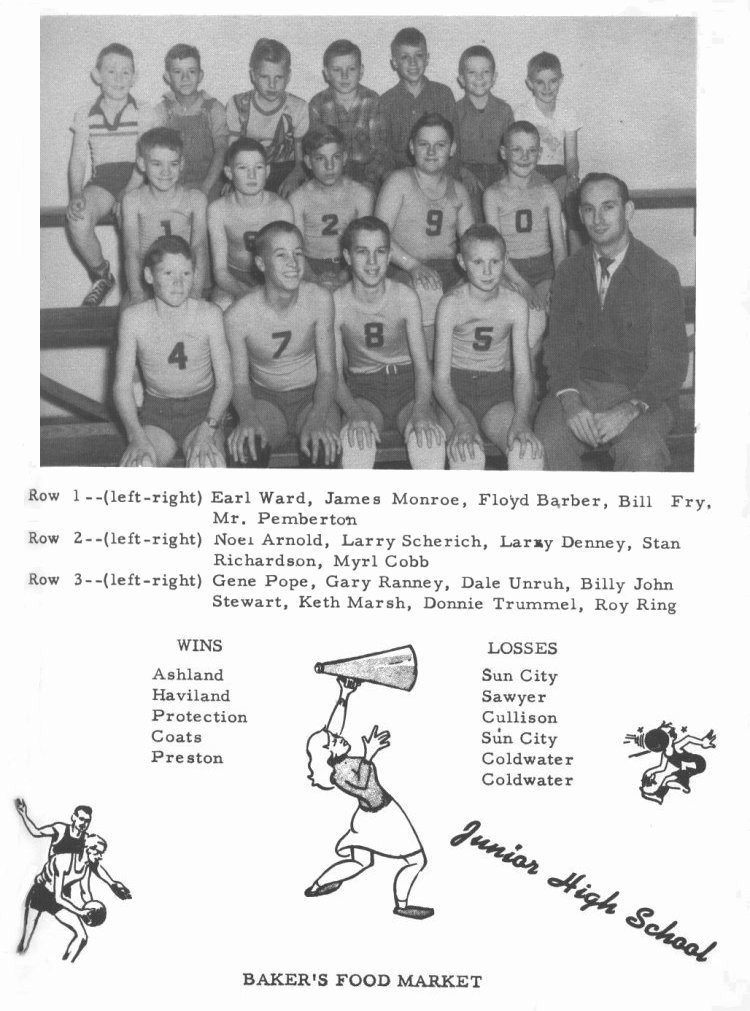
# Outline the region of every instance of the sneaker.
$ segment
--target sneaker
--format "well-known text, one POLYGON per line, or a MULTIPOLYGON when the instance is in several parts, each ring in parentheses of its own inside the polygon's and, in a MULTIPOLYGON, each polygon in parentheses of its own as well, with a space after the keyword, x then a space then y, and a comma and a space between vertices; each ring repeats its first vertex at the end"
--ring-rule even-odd
POLYGON ((111 272, 106 276, 95 281, 91 289, 82 302, 82 307, 97 307, 103 303, 107 296, 115 286, 116 282, 111 272))
POLYGON ((398 906, 394 907, 393 912, 395 915, 418 920, 429 918, 434 914, 434 909, 430 907, 426 907, 413 905, 407 905, 403 906, 398 906))

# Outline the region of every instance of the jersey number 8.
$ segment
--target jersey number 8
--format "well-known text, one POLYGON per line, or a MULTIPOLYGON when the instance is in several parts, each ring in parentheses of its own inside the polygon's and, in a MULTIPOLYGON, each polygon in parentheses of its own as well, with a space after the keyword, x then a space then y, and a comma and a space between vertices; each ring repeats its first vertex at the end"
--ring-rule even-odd
POLYGON ((365 343, 366 348, 378 348, 383 346, 384 340, 384 327, 383 323, 377 322, 371 322, 364 325, 365 343))

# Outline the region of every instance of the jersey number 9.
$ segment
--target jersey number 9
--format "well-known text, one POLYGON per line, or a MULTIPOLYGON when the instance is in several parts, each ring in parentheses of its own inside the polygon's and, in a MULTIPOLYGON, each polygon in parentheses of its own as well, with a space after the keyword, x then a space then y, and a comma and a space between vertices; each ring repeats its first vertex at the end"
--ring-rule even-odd
POLYGON ((426 221, 427 224, 426 235, 431 237, 435 237, 441 234, 443 219, 443 210, 432 209, 427 212, 426 221))

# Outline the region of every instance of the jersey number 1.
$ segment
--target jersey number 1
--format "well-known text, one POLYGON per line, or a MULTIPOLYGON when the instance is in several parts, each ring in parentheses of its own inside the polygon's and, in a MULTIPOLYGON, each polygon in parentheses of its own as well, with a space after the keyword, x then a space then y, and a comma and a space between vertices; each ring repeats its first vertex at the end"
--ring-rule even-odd
POLYGON ((188 359, 184 349, 184 342, 180 341, 175 344, 166 361, 170 364, 176 364, 180 370, 185 370, 188 359))

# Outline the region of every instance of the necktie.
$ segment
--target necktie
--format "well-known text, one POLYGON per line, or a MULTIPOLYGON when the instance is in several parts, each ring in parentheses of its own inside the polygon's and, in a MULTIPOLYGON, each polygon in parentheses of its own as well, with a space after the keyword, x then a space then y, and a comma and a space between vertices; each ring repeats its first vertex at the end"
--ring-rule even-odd
POLYGON ((611 277, 609 271, 610 265, 614 262, 613 258, 603 256, 599 257, 600 271, 599 297, 601 307, 603 308, 611 277))

